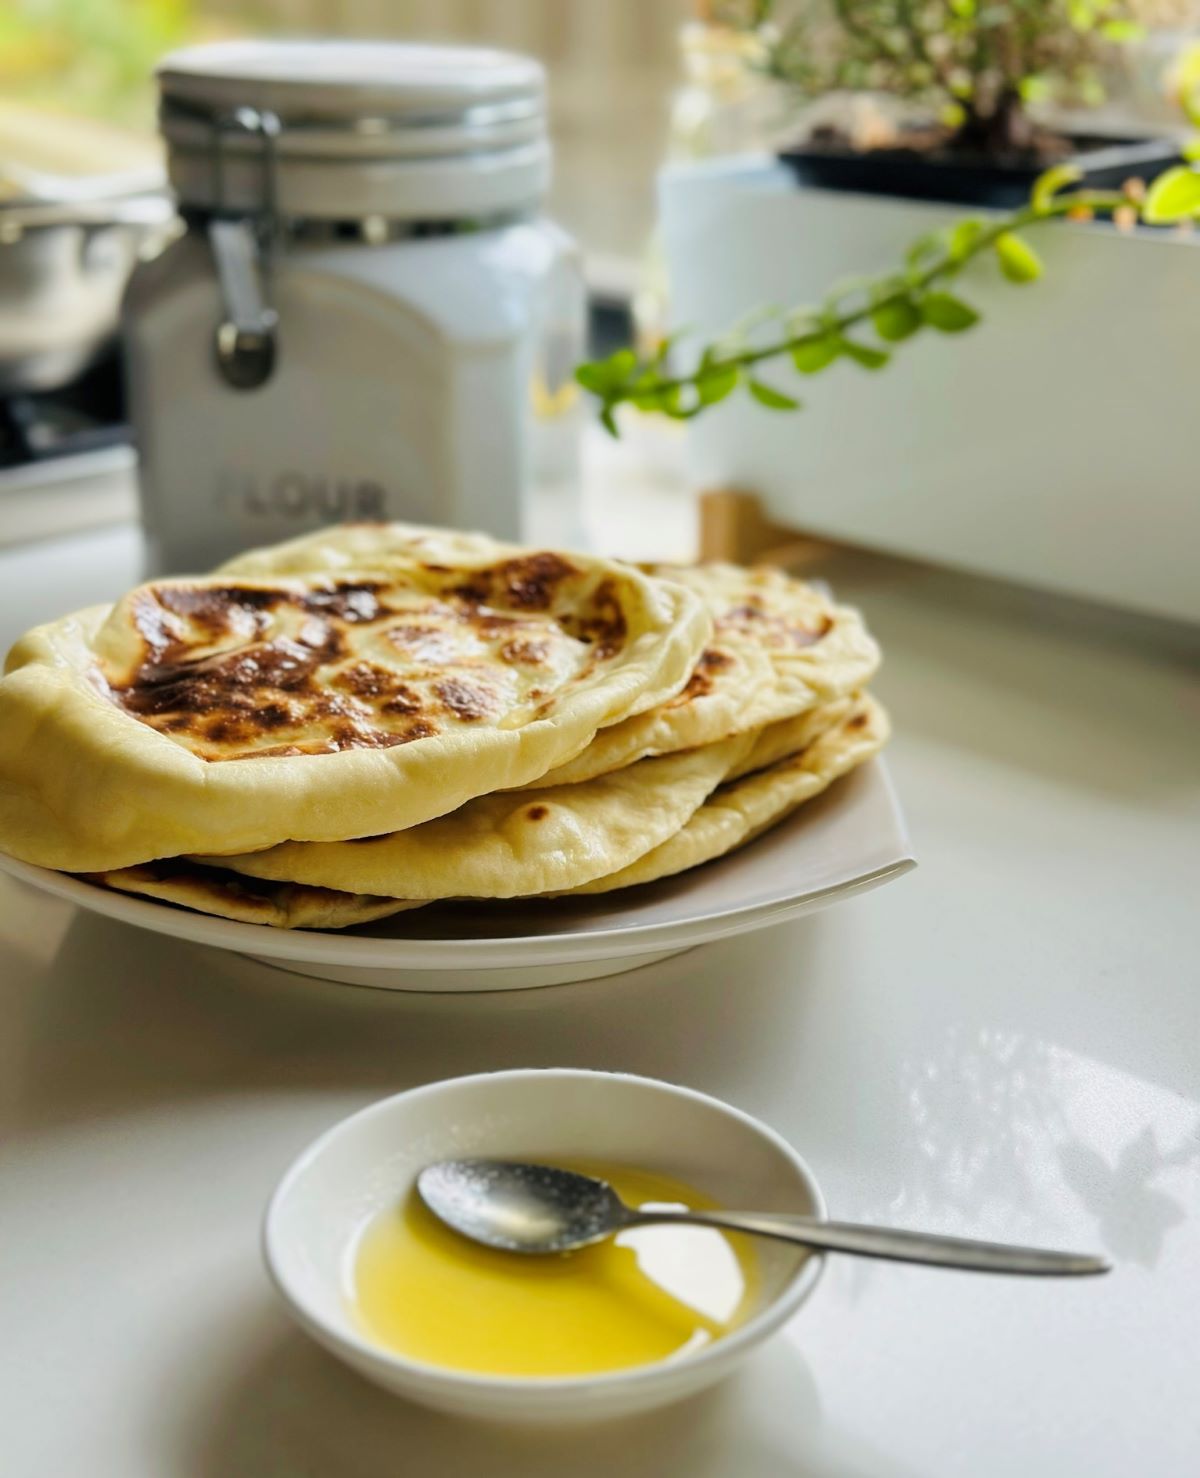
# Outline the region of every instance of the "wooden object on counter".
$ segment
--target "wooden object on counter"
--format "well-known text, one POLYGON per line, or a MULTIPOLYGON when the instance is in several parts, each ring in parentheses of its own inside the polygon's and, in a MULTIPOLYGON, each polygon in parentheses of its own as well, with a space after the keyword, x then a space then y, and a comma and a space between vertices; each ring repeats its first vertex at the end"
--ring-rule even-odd
POLYGON ((791 569, 804 569, 828 557, 836 547, 826 541, 810 537, 793 528, 771 522, 764 512, 760 498, 752 492, 732 489, 719 489, 701 492, 699 499, 699 527, 700 559, 705 560, 725 560, 741 564, 768 564, 791 569))

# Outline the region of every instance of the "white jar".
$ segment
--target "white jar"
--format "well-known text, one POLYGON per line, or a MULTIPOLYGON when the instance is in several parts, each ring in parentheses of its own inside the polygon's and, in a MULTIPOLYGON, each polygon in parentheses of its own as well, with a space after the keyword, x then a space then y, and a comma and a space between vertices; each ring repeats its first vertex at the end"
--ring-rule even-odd
POLYGON ((169 172, 187 230, 168 250, 133 274, 124 309, 128 381, 150 558, 156 570, 204 569, 243 548, 345 520, 403 519, 486 529, 503 537, 529 537, 537 510, 551 504, 556 534, 574 535, 580 407, 570 374, 582 351, 585 300, 577 253, 569 237, 538 213, 550 177, 542 68, 527 58, 479 49, 336 41, 227 42, 174 53, 158 69, 169 172))

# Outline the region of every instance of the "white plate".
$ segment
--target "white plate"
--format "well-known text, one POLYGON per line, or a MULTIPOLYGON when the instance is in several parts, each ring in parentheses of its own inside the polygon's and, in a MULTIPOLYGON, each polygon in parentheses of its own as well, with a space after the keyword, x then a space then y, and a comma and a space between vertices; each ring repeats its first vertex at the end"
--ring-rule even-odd
POLYGON ((102 888, 65 874, 32 866, 0 854, 0 868, 37 887, 100 914, 174 937, 239 953, 315 978, 398 990, 452 992, 517 989, 595 978, 648 964, 712 940, 762 928, 817 909, 897 877, 915 866, 901 814, 882 761, 876 759, 856 770, 756 842, 733 855, 667 880, 620 892, 576 899, 468 902, 430 906, 347 931, 291 931, 221 919, 102 888))

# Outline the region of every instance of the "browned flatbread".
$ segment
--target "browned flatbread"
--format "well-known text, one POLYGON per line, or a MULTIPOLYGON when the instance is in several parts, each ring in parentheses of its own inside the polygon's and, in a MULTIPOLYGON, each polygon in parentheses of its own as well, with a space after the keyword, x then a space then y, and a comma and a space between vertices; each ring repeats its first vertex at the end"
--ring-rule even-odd
MULTIPOLYGON (((804 748, 717 788, 677 833, 630 865, 569 891, 576 893, 600 893, 666 878, 720 857, 750 842, 858 765, 863 764, 884 746, 891 730, 886 711, 868 694, 862 692, 847 704, 830 705, 825 716, 834 718, 830 724, 814 724, 804 748)), ((759 751, 763 754, 774 748, 773 743, 759 751)))
POLYGON ((683 687, 711 630, 711 618, 693 593, 603 558, 497 544, 485 536, 386 526, 375 539, 390 549, 387 568, 266 576, 233 573, 159 580, 133 590, 113 606, 74 613, 27 633, 11 651, 0 687, 0 847, 28 862, 75 871, 118 869, 166 856, 252 851, 290 840, 330 841, 403 829, 445 814, 478 795, 523 784, 577 754, 602 727, 661 703, 683 687))
POLYGON ((128 868, 80 875, 84 880, 120 891, 168 902, 196 911, 238 921, 281 928, 341 929, 420 906, 418 903, 298 884, 266 882, 184 859, 167 859, 128 868))
POLYGON ((645 758, 716 742, 730 735, 777 725, 852 693, 868 680, 879 663, 879 651, 857 610, 836 604, 814 587, 772 568, 745 569, 721 562, 684 567, 667 565, 645 567, 651 574, 686 585, 703 601, 713 619, 713 633, 683 691, 653 709, 604 728, 578 756, 526 785, 530 789, 585 781, 645 758))

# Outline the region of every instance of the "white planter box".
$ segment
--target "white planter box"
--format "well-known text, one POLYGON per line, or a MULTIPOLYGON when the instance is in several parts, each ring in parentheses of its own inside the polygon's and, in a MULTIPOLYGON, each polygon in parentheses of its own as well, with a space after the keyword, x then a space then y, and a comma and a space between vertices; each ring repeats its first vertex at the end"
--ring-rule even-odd
MULTIPOLYGON (((775 520, 811 532, 1178 619, 1200 622, 1200 241, 1163 233, 1121 234, 1107 227, 1054 225, 1034 229, 1047 276, 1027 287, 1006 283, 990 261, 974 264, 957 288, 984 314, 984 323, 964 335, 946 336, 927 331, 900 347, 892 364, 873 374, 847 362, 806 378, 783 366, 770 377, 806 402, 801 414, 772 414, 740 394, 693 423, 692 449, 695 484, 757 491, 775 520)), ((800 188, 783 165, 757 158, 671 169, 661 179, 664 237, 672 290, 672 319, 702 335, 716 335, 758 303, 816 303, 839 277, 895 268, 915 236, 967 213, 954 207, 800 188)))

